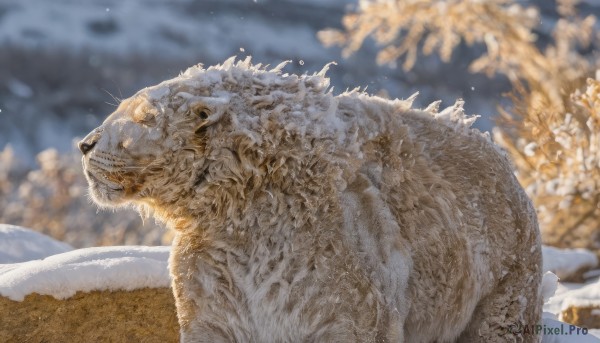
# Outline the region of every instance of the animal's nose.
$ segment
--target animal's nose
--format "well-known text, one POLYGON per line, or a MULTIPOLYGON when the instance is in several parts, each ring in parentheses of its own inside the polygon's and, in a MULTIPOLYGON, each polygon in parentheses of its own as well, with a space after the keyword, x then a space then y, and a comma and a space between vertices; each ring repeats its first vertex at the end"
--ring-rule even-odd
POLYGON ((94 148, 100 137, 98 133, 94 132, 90 134, 78 143, 78 147, 80 150, 84 155, 86 154, 94 148))
POLYGON ((80 142, 79 142, 78 146, 80 150, 84 155, 88 153, 96 144, 96 142, 95 141, 90 143, 87 143, 82 141, 80 142))

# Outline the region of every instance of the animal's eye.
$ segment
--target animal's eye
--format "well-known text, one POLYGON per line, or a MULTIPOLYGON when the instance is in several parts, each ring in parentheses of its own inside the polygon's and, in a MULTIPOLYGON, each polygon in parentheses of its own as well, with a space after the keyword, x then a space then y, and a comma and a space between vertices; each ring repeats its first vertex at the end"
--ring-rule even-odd
POLYGON ((144 113, 141 117, 139 121, 142 124, 147 125, 151 125, 155 123, 156 121, 156 116, 151 113, 144 113))

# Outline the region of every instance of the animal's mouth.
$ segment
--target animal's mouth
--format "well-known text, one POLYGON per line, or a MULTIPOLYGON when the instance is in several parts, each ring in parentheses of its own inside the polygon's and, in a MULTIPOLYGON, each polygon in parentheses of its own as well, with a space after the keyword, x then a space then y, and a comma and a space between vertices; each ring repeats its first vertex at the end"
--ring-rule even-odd
POLYGON ((85 172, 88 179, 93 186, 103 186, 109 190, 116 192, 120 192, 124 190, 124 187, 110 180, 105 176, 101 174, 95 173, 86 168, 85 172))

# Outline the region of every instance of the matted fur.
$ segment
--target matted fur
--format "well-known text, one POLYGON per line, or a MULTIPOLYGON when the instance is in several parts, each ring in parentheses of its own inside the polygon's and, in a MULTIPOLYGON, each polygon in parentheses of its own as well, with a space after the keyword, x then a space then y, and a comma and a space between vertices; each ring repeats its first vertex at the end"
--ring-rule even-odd
POLYGON ((84 164, 93 198, 105 207, 132 203, 145 213, 151 212, 176 232, 170 264, 183 342, 484 342, 539 341, 538 335, 521 335, 515 328, 540 322, 541 249, 535 211, 512 173, 509 162, 482 133, 468 127, 473 119, 465 117, 460 103, 439 113, 435 103, 424 111, 411 109, 410 101, 390 101, 355 90, 334 97, 324 72, 302 76, 282 74, 282 65, 272 69, 232 59, 209 69, 194 66, 178 77, 141 91, 123 102, 106 121, 83 140, 84 164))

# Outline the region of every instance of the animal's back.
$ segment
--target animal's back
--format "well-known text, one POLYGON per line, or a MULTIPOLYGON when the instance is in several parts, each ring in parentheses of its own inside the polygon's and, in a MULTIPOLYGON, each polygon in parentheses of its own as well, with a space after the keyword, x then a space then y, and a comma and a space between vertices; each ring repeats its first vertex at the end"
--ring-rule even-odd
MULTIPOLYGON (((374 211, 394 218, 383 225, 379 222, 370 225, 379 226, 379 234, 372 234, 382 252, 390 242, 406 255, 403 263, 409 267, 408 284, 400 304, 409 307, 399 311, 405 313, 404 338, 408 341, 453 341, 467 328, 460 340, 481 339, 481 328, 485 326, 490 333, 485 338, 496 337, 499 341, 515 338, 507 330, 512 325, 537 324, 539 317, 539 268, 541 261, 537 223, 533 207, 512 173, 510 163, 487 138, 457 121, 435 119, 433 114, 410 110, 399 111, 389 110, 369 117, 380 123, 378 133, 365 140, 360 149, 364 160, 354 180, 348 187, 346 198, 364 199, 350 207, 363 212, 374 211), (528 302, 530 316, 517 304, 507 305, 507 298, 528 302), (396 229, 397 236, 391 234, 396 229)), ((384 253, 379 255, 385 267, 366 267, 380 272, 375 283, 389 284, 391 263, 384 253)), ((365 265, 376 265, 372 258, 363 260, 365 265)), ((358 242, 357 249, 365 249, 367 243, 358 242)), ((395 251, 393 247, 388 250, 388 255, 395 251)))

